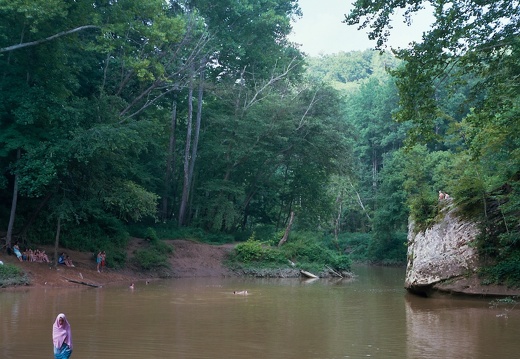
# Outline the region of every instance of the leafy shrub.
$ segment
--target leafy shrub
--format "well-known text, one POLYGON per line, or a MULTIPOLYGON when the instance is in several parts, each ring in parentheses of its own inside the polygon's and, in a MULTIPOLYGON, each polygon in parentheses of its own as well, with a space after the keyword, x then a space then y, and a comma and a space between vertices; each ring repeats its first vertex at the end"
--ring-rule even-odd
POLYGON ((259 241, 255 240, 254 233, 247 241, 239 244, 235 248, 233 258, 234 261, 241 262, 247 264, 262 262, 266 264, 271 263, 282 263, 287 262, 285 258, 277 249, 267 246, 259 241))
POLYGON ((29 280, 26 274, 19 268, 13 265, 9 264, 0 265, 0 287, 4 287, 16 285, 25 285, 29 284, 29 280))
POLYGON ((415 224, 415 229, 416 233, 423 231, 431 227, 435 222, 435 218, 438 212, 438 200, 435 194, 430 194, 426 195, 418 195, 411 198, 409 202, 410 210, 410 215, 415 224))
POLYGON ((238 244, 235 248, 235 260, 246 263, 253 261, 258 261, 262 258, 264 250, 261 243, 255 240, 253 236, 245 242, 238 244))
POLYGON ((169 266, 168 255, 173 253, 173 247, 160 240, 151 243, 150 248, 139 249, 135 251, 133 261, 134 259, 134 263, 144 270, 151 270, 161 268, 168 268, 169 266))
POLYGON ((293 235, 290 240, 281 247, 270 246, 264 242, 256 240, 254 234, 245 242, 238 244, 230 258, 231 266, 248 267, 255 266, 259 268, 272 268, 276 267, 280 269, 287 268, 295 269, 289 264, 292 262, 297 263, 297 268, 315 272, 321 272, 328 266, 339 271, 350 270, 351 264, 350 258, 346 255, 335 250, 328 248, 322 238, 317 239, 320 235, 315 233, 305 232, 300 232, 293 235))
POLYGON ((144 234, 144 239, 151 241, 153 243, 155 243, 159 241, 159 237, 158 237, 156 232, 153 228, 149 227, 147 227, 144 234))
MULTIPOLYGON (((107 259, 106 257, 107 266, 117 269, 119 268, 123 268, 127 261, 127 256, 126 251, 120 248, 109 247, 109 249, 107 253, 107 259)), ((97 252, 93 252, 96 253, 97 255, 97 252)), ((102 247, 105 248, 107 247, 102 247)))
POLYGON ((332 267, 333 269, 341 271, 344 270, 350 270, 351 266, 351 259, 346 255, 337 251, 328 248, 321 242, 304 237, 299 240, 293 240, 285 244, 282 248, 283 253, 294 262, 296 262, 301 266, 306 263, 310 263, 317 264, 322 269, 326 266, 332 267))
POLYGON ((141 249, 137 250, 134 254, 134 258, 135 264, 139 266, 142 270, 151 270, 160 268, 169 267, 168 257, 165 253, 160 251, 155 248, 149 248, 147 249, 141 249))
POLYGON ((348 271, 351 269, 351 265, 352 263, 350 258, 346 255, 331 254, 331 259, 330 266, 335 269, 341 271, 348 271))
POLYGON ((19 268, 13 265, 9 264, 3 264, 5 265, 0 265, 0 279, 6 279, 18 276, 22 276, 23 275, 23 271, 19 268))
POLYGON ((504 284, 510 287, 520 287, 520 253, 517 252, 513 255, 495 264, 495 265, 486 267, 481 269, 479 274, 483 279, 484 284, 504 284))

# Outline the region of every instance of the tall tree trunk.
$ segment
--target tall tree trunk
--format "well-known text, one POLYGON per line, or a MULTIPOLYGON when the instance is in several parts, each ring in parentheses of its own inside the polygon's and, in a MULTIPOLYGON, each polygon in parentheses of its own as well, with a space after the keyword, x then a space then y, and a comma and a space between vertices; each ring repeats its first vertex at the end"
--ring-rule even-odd
POLYGON ((377 187, 378 167, 377 152, 375 148, 373 148, 372 153, 372 186, 374 191, 376 191, 377 187))
POLYGON ((343 190, 340 190, 340 192, 337 197, 336 200, 337 205, 338 203, 338 211, 337 216, 335 220, 334 227, 334 239, 335 245, 337 250, 340 251, 339 240, 339 234, 341 227, 342 210, 343 198, 343 190))
POLYGON ((58 263, 58 251, 59 243, 61 228, 61 214, 58 218, 56 234, 55 240, 54 253, 54 266, 57 267, 58 263))
POLYGON ((179 211, 179 215, 178 220, 179 226, 184 225, 187 206, 189 195, 189 188, 190 190, 189 181, 190 153, 191 140, 192 134, 193 103, 193 81, 190 81, 188 96, 188 108, 187 129, 185 150, 184 157, 184 162, 183 171, 184 175, 182 196, 179 211))
MULTIPOLYGON (((6 238, 6 246, 7 248, 11 248, 12 242, 12 236, 14 224, 16 213, 17 204, 18 190, 18 173, 15 172, 14 186, 13 190, 12 203, 7 233, 6 238)), ((22 149, 18 148, 17 153, 17 161, 20 159, 21 155, 21 150, 22 149)))
POLYGON ((176 104, 177 103, 173 102, 172 109, 170 132, 168 152, 167 156, 166 171, 164 185, 162 201, 162 205, 161 214, 163 220, 166 220, 168 217, 168 197, 170 189, 170 182, 173 177, 173 173, 175 161, 175 157, 174 152, 176 140, 175 134, 176 126, 176 104))
POLYGON ((199 136, 200 132, 202 112, 203 94, 204 71, 200 69, 199 80, 198 94, 197 113, 195 127, 195 131, 193 137, 192 155, 191 155, 189 171, 189 181, 190 187, 193 180, 193 176, 198 147, 199 136))

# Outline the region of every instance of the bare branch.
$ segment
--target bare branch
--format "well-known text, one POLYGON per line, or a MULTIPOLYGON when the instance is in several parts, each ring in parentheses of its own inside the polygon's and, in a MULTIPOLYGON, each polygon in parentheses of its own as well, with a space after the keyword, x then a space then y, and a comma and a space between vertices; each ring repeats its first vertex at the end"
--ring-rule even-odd
POLYGON ((363 203, 359 194, 355 188, 352 182, 349 179, 349 182, 352 188, 356 194, 358 202, 358 203, 363 210, 369 221, 371 221, 371 218, 363 203))
POLYGON ((38 45, 45 42, 51 41, 62 36, 68 35, 73 33, 87 29, 94 28, 98 29, 100 27, 93 25, 84 25, 86 26, 81 26, 73 29, 61 32, 46 38, 35 41, 13 45, 8 47, 0 48, 0 53, 13 51, 27 47, 34 46, 38 45))
POLYGON ((293 58, 281 74, 275 75, 273 74, 269 80, 260 88, 258 89, 250 101, 245 105, 244 110, 246 110, 260 100, 258 97, 268 88, 275 83, 282 79, 286 77, 293 68, 297 66, 296 58, 293 58))
POLYGON ((313 97, 308 106, 305 112, 300 120, 299 124, 296 130, 297 131, 303 127, 305 118, 314 105, 316 104, 317 100, 316 101, 317 90, 316 90, 313 95, 313 97))

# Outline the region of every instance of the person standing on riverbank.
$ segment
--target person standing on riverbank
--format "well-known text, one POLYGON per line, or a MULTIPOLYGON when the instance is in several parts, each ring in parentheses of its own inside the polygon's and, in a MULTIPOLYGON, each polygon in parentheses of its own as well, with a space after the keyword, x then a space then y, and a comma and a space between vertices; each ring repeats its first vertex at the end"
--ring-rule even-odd
POLYGON ((61 313, 57 316, 53 326, 53 334, 54 356, 55 359, 66 359, 70 358, 72 351, 72 347, 71 328, 66 318, 65 314, 61 313))
POLYGON ((101 254, 102 255, 101 260, 101 270, 104 270, 106 265, 106 252, 104 251, 102 251, 101 254))
POLYGON ((101 251, 99 252, 98 253, 96 258, 97 266, 97 270, 98 274, 100 272, 100 268, 103 260, 103 252, 101 251))

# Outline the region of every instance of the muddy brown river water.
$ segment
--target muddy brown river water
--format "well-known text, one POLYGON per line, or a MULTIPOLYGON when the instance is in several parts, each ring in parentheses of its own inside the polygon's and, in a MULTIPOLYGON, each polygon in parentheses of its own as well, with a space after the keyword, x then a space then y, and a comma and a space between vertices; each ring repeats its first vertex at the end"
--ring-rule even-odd
POLYGON ((295 279, 189 278, 166 280, 150 283, 136 283, 134 291, 125 286, 110 286, 103 288, 57 289, 35 289, 0 292, 0 359, 52 358, 51 328, 56 315, 61 312, 66 314, 72 327, 73 341, 73 359, 88 358, 184 358, 224 358, 228 359, 249 358, 325 359, 340 358, 459 358, 520 358, 520 307, 513 304, 494 305, 490 299, 423 298, 410 295, 403 289, 404 269, 359 266, 354 268, 358 276, 354 281, 321 279, 310 281, 295 279), (235 290, 247 290, 249 295, 233 295, 235 290))

